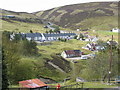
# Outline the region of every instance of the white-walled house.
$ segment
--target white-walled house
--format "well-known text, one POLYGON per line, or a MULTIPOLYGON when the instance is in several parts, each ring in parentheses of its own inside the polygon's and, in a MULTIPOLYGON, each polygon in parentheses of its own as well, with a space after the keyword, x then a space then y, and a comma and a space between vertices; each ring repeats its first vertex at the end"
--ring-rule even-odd
POLYGON ((103 46, 101 46, 95 43, 89 43, 84 47, 81 48, 93 51, 104 50, 106 48, 103 46))
POLYGON ((30 41, 31 40, 37 41, 41 41, 42 39, 42 35, 39 33, 27 33, 25 34, 21 34, 23 39, 24 38, 25 38, 30 41))
POLYGON ((73 39, 75 35, 76 37, 76 34, 74 33, 27 33, 25 34, 21 34, 22 38, 25 38, 30 41, 30 40, 39 41, 55 41, 59 39, 59 38, 64 39, 73 39))
POLYGON ((107 41, 108 46, 109 45, 116 46, 118 45, 118 42, 114 41, 107 41))
POLYGON ((94 37, 90 36, 84 40, 87 41, 95 42, 99 40, 99 38, 92 36, 94 37))
POLYGON ((66 50, 62 52, 61 55, 63 58, 67 58, 76 57, 81 57, 81 55, 84 55, 82 54, 84 53, 79 50, 66 50))
POLYGON ((120 29, 116 28, 114 28, 110 31, 115 32, 119 32, 120 34, 120 29))

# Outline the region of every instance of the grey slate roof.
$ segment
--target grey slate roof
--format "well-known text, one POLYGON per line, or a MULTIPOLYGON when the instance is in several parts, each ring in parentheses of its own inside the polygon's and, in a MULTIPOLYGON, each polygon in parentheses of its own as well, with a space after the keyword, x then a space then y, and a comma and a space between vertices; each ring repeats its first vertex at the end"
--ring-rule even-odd
MULTIPOLYGON (((73 33, 52 33, 50 34, 44 33, 42 34, 46 37, 54 37, 67 36, 75 36, 77 34, 73 33)), ((30 38, 38 37, 42 37, 41 33, 28 33, 24 34, 22 34, 20 35, 24 38, 25 37, 32 37, 30 38)))
POLYGON ((54 37, 67 36, 75 36, 77 34, 73 33, 55 33, 57 34, 53 33, 49 34, 44 33, 43 35, 46 37, 54 37))
POLYGON ((25 33, 27 34, 22 34, 21 33, 22 37, 26 37, 24 36, 33 38, 36 37, 41 37, 43 36, 39 33, 25 33))

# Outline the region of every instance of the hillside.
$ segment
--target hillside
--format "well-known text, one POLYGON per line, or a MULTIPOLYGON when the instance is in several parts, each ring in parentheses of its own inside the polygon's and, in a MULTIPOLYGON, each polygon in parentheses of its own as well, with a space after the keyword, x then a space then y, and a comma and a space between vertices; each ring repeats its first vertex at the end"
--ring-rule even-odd
POLYGON ((9 15, 15 15, 16 17, 23 18, 37 18, 37 16, 31 13, 23 12, 16 12, 2 9, 0 9, 0 16, 9 15))
POLYGON ((14 20, 8 19, 4 19, 0 21, 2 21, 2 29, 0 31, 9 31, 22 32, 26 33, 30 32, 31 29, 33 32, 38 32, 43 33, 47 30, 49 29, 44 28, 44 25, 43 24, 39 22, 38 24, 36 21, 36 24, 33 20, 33 22, 29 20, 20 19, 14 20))
POLYGON ((0 20, 2 23, 1 22, 2 27, 0 31, 12 31, 19 32, 23 32, 25 33, 30 32, 31 29, 33 32, 38 32, 42 33, 46 31, 48 29, 44 28, 44 25, 41 19, 38 18, 38 17, 31 13, 23 12, 18 12, 10 11, 2 9, 0 11, 0 17, 3 17, 1 18, 0 19, 0 20), (8 15, 16 16, 13 18, 5 17, 8 15))
POLYGON ((56 24, 65 28, 77 29, 78 28, 83 30, 84 29, 94 29, 98 30, 96 29, 108 30, 114 27, 115 27, 119 26, 117 24, 118 6, 118 2, 91 2, 93 3, 88 3, 78 4, 70 5, 59 7, 44 11, 42 11, 34 13, 34 14, 42 19, 44 19, 52 22, 56 24), (100 28, 103 27, 105 28, 100 28))

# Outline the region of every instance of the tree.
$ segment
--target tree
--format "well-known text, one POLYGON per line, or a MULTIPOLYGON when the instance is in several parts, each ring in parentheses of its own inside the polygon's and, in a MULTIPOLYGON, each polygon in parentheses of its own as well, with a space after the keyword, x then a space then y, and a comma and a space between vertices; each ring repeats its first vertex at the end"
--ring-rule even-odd
POLYGON ((26 39, 22 41, 23 45, 22 46, 22 51, 23 55, 28 56, 32 56, 30 55, 34 56, 32 55, 38 55, 38 50, 36 46, 37 46, 36 42, 32 41, 33 40, 29 41, 26 39))
POLYGON ((77 35, 73 37, 75 38, 73 39, 77 39, 77 35))
POLYGON ((21 40, 21 35, 19 34, 15 34, 13 41, 18 42, 21 40))
POLYGON ((30 33, 33 33, 32 29, 31 31, 30 29, 30 33))
POLYGON ((54 31, 50 30, 49 32, 52 33, 54 31))
POLYGON ((8 85, 7 83, 11 84, 15 84, 20 80, 32 78, 35 73, 31 71, 34 71, 33 68, 34 67, 30 64, 25 62, 26 63, 21 63, 21 56, 24 55, 29 56, 38 55, 38 50, 36 46, 38 45, 33 41, 28 41, 27 39, 21 40, 19 40, 19 36, 18 38, 16 35, 15 40, 10 40, 10 37, 9 37, 11 33, 9 32, 3 32, 2 42, 3 58, 3 78, 4 82, 3 83, 3 87, 7 87, 8 85), (29 72, 30 70, 30 73, 28 73, 29 72), (27 71, 27 74, 26 73, 27 71), (30 74, 31 73, 33 74, 30 74))
MULTIPOLYGON (((95 58, 88 61, 87 62, 87 66, 86 67, 87 71, 89 71, 88 75, 89 75, 89 77, 92 77, 90 78, 89 79, 90 80, 100 80, 104 81, 107 80, 109 69, 109 64, 110 54, 108 50, 104 51, 99 52, 95 58)), ((113 56, 112 54, 113 61, 112 59, 112 64, 111 77, 113 77, 113 78, 118 75, 118 50, 114 49, 112 52, 113 56)), ((86 77, 84 77, 88 79, 88 76, 86 77)), ((85 71, 84 73, 86 73, 85 71)))
POLYGON ((5 65, 6 69, 6 71, 4 71, 8 74, 7 75, 9 82, 9 84, 12 84, 14 79, 15 73, 14 75, 15 66, 17 66, 19 62, 20 56, 19 48, 20 50, 19 45, 19 44, 13 41, 10 41, 9 35, 11 34, 8 32, 4 32, 2 36, 3 36, 2 41, 3 41, 2 46, 3 54, 2 54, 4 58, 3 57, 4 62, 3 60, 3 65, 5 65))
POLYGON ((81 37, 83 41, 84 37, 84 36, 81 32, 80 35, 80 39, 81 37))
POLYGON ((8 80, 7 68, 4 57, 4 51, 2 49, 2 90, 3 90, 7 89, 9 85, 8 80))
POLYGON ((49 33, 47 30, 46 33, 49 33))
POLYGON ((15 74, 14 79, 14 83, 18 83, 20 81, 26 80, 31 78, 35 78, 36 74, 36 70, 35 72, 34 67, 35 67, 33 63, 29 61, 31 60, 28 59, 23 59, 19 64, 18 66, 17 64, 15 71, 14 70, 15 74))

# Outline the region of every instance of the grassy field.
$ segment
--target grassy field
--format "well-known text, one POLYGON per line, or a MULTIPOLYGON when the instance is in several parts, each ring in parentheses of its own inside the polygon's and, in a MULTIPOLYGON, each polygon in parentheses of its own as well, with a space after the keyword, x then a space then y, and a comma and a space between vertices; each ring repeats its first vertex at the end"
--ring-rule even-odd
MULTIPOLYGON (((104 84, 100 82, 84 82, 83 87, 84 88, 114 88, 119 86, 112 84, 114 85, 108 85, 104 83, 104 84)), ((75 82, 73 83, 67 83, 67 85, 71 85, 77 83, 75 82)), ((81 88, 81 83, 78 87, 77 85, 77 88, 81 88)), ((74 88, 76 88, 76 86, 71 87, 74 88)), ((78 82, 78 84, 79 84, 79 83, 78 82)), ((63 84, 63 86, 64 86, 64 85, 63 84)))
POLYGON ((1 31, 6 31, 4 30, 9 31, 22 32, 26 33, 30 32, 31 29, 33 32, 38 32, 43 33, 47 30, 50 30, 45 28, 44 29, 44 25, 35 23, 28 23, 16 21, 10 20, 10 22, 2 20, 2 27, 1 31))
POLYGON ((65 42, 58 41, 54 42, 52 42, 52 45, 42 46, 38 46, 40 53, 41 54, 47 55, 48 56, 52 54, 60 54, 65 50, 80 50, 86 54, 90 53, 90 51, 82 49, 82 47, 86 45, 87 42, 82 41, 73 39, 74 40, 70 40, 65 42))
MULTIPOLYGON (((109 85, 107 83, 101 83, 101 82, 85 82, 83 83, 83 88, 117 88, 118 86, 117 84, 115 85, 115 84, 109 85)), ((79 85, 74 85, 74 84, 77 84, 77 82, 72 82, 72 83, 68 81, 64 83, 60 83, 61 86, 61 89, 63 86, 69 86, 69 87, 66 87, 66 88, 81 88, 82 87, 82 84, 80 82, 78 82, 79 85), (69 86, 70 84, 71 86, 69 86), (72 86, 73 85, 73 86, 72 86)), ((53 86, 51 88, 56 88, 56 87, 58 83, 55 84, 48 84, 48 86, 53 86)))
MULTIPOLYGON (((119 86, 115 85, 111 85, 103 84, 99 82, 84 82, 83 87, 84 88, 117 88, 119 86)), ((47 85, 51 88, 56 88, 56 87, 58 83, 54 84, 49 84, 47 85)), ((77 83, 80 85, 69 87, 65 87, 68 88, 81 88, 82 87, 80 83, 77 83)), ((19 88, 21 86, 17 85, 10 85, 9 88, 19 88)), ((60 83, 61 86, 61 89, 64 89, 62 87, 64 86, 68 86, 63 83, 60 83)), ((70 85, 77 84, 75 83, 69 83, 71 84, 67 84, 70 85)))
POLYGON ((113 34, 113 40, 118 41, 118 33, 114 32, 112 32, 109 30, 110 31, 104 30, 90 30, 88 31, 73 31, 78 34, 88 32, 89 35, 92 36, 98 36, 99 39, 104 41, 111 40, 113 34))
POLYGON ((118 27, 118 17, 116 16, 111 16, 109 17, 106 16, 102 17, 96 17, 87 19, 77 24, 79 26, 83 25, 82 26, 81 29, 82 27, 85 28, 89 28, 93 30, 111 30, 113 28, 118 27))

